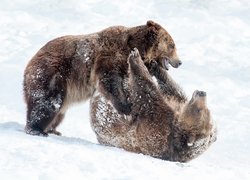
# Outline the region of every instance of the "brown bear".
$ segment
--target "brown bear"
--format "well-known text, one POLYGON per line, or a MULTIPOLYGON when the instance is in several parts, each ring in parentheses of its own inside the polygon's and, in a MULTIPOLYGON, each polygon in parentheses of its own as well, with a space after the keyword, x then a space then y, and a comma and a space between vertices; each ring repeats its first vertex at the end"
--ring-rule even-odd
POLYGON ((131 110, 131 103, 128 101, 126 92, 124 92, 123 81, 127 76, 127 68, 128 70, 127 58, 130 52, 134 47, 138 48, 143 60, 145 64, 149 64, 150 61, 154 59, 161 66, 167 69, 169 64, 176 68, 182 63, 178 58, 174 41, 165 29, 158 24, 152 21, 148 21, 146 25, 128 28, 123 26, 118 26, 110 27, 99 32, 87 35, 66 36, 55 39, 49 42, 38 51, 28 64, 24 73, 24 95, 27 106, 27 117, 25 130, 27 134, 47 136, 48 133, 61 134, 54 129, 60 124, 68 107, 73 103, 83 101, 89 99, 97 88, 103 95, 106 99, 110 100, 118 112, 122 114, 129 114, 131 110))
POLYGON ((96 134, 98 140, 101 144, 118 147, 134 152, 149 155, 161 159, 173 161, 186 162, 196 157, 207 149, 211 143, 216 140, 216 128, 211 119, 209 110, 206 105, 206 92, 196 90, 193 94, 191 100, 187 101, 186 97, 182 91, 178 86, 168 75, 166 71, 152 61, 153 74, 159 78, 158 84, 153 80, 151 75, 142 60, 137 49, 128 57, 129 69, 128 87, 130 91, 130 97, 132 104, 131 110, 131 115, 123 115, 119 114, 110 101, 106 99, 101 94, 97 93, 91 98, 91 124, 92 128, 96 134), (164 83, 166 87, 162 88, 164 83))

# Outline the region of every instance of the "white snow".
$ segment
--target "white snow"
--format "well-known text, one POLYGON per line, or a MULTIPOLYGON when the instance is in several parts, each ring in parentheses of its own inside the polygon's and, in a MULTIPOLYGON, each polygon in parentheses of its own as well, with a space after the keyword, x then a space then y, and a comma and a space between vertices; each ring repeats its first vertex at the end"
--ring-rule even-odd
POLYGON ((0 13, 0 128, 0 180, 19 179, 42 179, 154 179, 218 179, 222 180, 235 179, 245 180, 250 179, 250 51, 250 0, 245 0, 185 0, 161 0, 155 1, 133 0, 122 1, 92 0, 81 1, 73 0, 52 0, 48 1, 38 0, 34 1, 26 0, 1 0, 0 13), (150 19, 156 21, 165 27, 172 36, 178 48, 178 54, 184 64, 178 69, 170 68, 169 72, 190 97, 195 89, 207 91, 208 97, 208 105, 214 119, 218 126, 218 139, 206 152, 196 159, 185 164, 163 161, 139 154, 130 153, 120 149, 98 145, 90 126, 88 103, 71 108, 59 130, 64 135, 60 137, 52 135, 47 138, 30 136, 24 133, 25 117, 25 107, 22 90, 23 72, 26 65, 33 55, 48 41, 59 36, 71 34, 87 34, 98 31, 112 25, 134 26, 144 24, 150 19))

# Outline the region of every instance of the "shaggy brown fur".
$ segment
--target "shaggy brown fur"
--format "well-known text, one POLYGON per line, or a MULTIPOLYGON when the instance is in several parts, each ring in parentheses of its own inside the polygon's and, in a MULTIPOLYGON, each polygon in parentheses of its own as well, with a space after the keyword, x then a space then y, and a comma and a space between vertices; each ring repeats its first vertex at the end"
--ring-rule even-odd
POLYGON ((166 68, 168 63, 177 68, 181 63, 177 56, 174 41, 164 28, 152 21, 148 21, 146 25, 129 28, 121 26, 114 26, 93 34, 74 36, 66 36, 55 39, 49 42, 37 52, 28 64, 25 70, 24 77, 24 93, 27 106, 27 112, 26 133, 34 135, 46 135, 50 132, 60 134, 54 129, 60 124, 69 105, 73 103, 83 101, 91 97, 96 89, 103 94, 104 97, 112 102, 117 111, 122 114, 129 114, 131 110, 131 103, 127 100, 127 95, 123 88, 124 80, 127 76, 127 71, 128 67, 127 60, 129 53, 134 47, 138 48, 145 63, 149 63, 154 58, 159 64, 159 65, 166 68))
POLYGON ((159 87, 156 85, 140 57, 139 53, 136 49, 129 57, 129 72, 128 87, 131 92, 132 111, 130 116, 120 115, 108 100, 99 94, 95 95, 91 100, 91 121, 92 127, 97 136, 98 141, 102 144, 124 148, 125 150, 140 153, 167 160, 185 162, 190 160, 196 157, 207 149, 211 143, 215 141, 216 137, 216 129, 211 119, 209 110, 206 105, 206 93, 202 91, 194 91, 191 101, 187 101, 185 96, 177 85, 170 79, 165 71, 161 67, 157 66, 157 62, 153 62, 152 68, 154 69, 153 73, 159 78, 159 87), (162 88, 163 84, 165 84, 166 88, 162 88))

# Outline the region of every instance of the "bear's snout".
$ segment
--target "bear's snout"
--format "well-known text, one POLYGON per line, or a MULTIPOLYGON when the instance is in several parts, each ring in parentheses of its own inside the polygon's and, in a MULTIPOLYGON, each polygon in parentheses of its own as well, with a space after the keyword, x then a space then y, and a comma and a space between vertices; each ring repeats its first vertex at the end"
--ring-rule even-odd
POLYGON ((170 63, 172 67, 177 68, 181 65, 182 65, 182 61, 178 59, 170 59, 169 62, 170 63))
POLYGON ((204 91, 199 91, 197 92, 198 96, 202 97, 206 96, 206 92, 204 91))
POLYGON ((193 98, 202 97, 206 97, 206 95, 207 95, 205 91, 203 91, 195 90, 193 94, 193 98))

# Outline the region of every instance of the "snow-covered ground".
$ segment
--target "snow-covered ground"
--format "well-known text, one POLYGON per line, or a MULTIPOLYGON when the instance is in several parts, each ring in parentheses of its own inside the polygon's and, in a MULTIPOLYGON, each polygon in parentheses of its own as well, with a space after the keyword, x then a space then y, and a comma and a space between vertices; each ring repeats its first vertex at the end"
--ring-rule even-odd
POLYGON ((0 15, 0 133, 0 180, 19 179, 95 179, 209 179, 236 179, 245 180, 250 179, 250 57, 250 0, 185 0, 160 0, 156 1, 134 0, 119 1, 93 0, 80 1, 74 0, 10 0, 0 0, 0 15), (26 135, 23 131, 25 120, 25 105, 23 101, 22 90, 23 71, 27 63, 40 47, 50 40, 61 35, 74 34, 85 34, 98 31, 108 26, 115 25, 135 26, 146 23, 147 19, 152 19, 165 27, 173 37, 178 47, 178 53, 184 64, 178 69, 170 69, 170 73, 173 77, 183 88, 189 97, 195 89, 205 90, 208 94, 208 105, 211 110, 213 118, 217 123, 219 132, 218 139, 208 150, 198 158, 185 164, 163 161, 139 154, 130 153, 120 149, 98 145, 89 124, 89 111, 88 102, 71 108, 59 129, 64 135, 60 137, 51 135, 47 138, 26 135))

